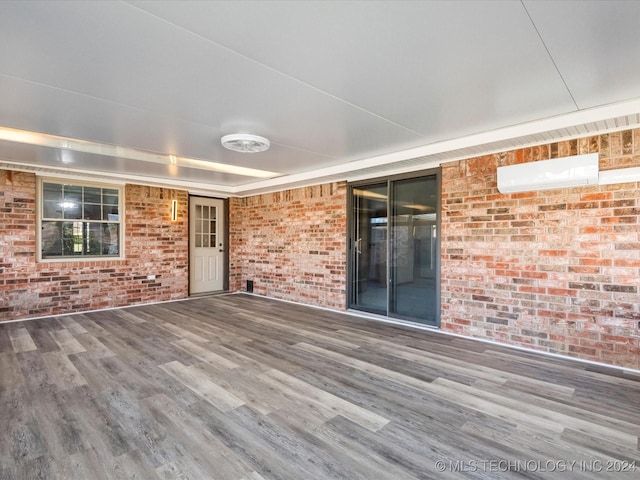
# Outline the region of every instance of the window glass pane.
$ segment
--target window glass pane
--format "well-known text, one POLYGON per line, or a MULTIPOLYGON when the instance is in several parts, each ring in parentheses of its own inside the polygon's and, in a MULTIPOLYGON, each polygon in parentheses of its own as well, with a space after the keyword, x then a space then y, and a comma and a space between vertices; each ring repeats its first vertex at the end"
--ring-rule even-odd
POLYGON ((64 185, 64 203, 73 203, 77 205, 82 202, 82 187, 76 186, 64 185))
POLYGON ((89 220, 102 220, 101 216, 102 210, 101 205, 85 204, 84 207, 84 219, 89 220))
POLYGON ((106 205, 112 205, 117 206, 118 204, 118 198, 117 196, 109 195, 103 195, 102 200, 103 198, 102 203, 106 205))
POLYGON ((113 221, 119 221, 118 209, 111 206, 104 206, 103 209, 103 218, 104 220, 113 221))
POLYGON ((119 194, 118 190, 114 189, 112 189, 104 188, 103 190, 102 188, 103 195, 108 195, 117 197, 119 194))
POLYGON ((210 232, 209 227, 209 223, 208 221, 204 221, 203 224, 203 233, 208 234, 210 232))
POLYGON ((208 246, 209 248, 209 235, 204 235, 203 238, 203 247, 207 248, 208 246))
POLYGON ((54 256, 59 256, 63 254, 62 237, 62 222, 52 221, 54 222, 42 222, 41 237, 41 249, 43 257, 54 256))
POLYGON ((49 201, 53 202, 62 203, 63 198, 62 193, 62 185, 49 183, 43 183, 43 197, 44 201, 49 201))
POLYGON ((102 197, 101 192, 101 188, 91 187, 84 187, 84 203, 101 203, 102 197))
POLYGON ((85 230, 86 234, 85 241, 86 239, 85 248, 86 248, 85 253, 88 255, 98 255, 102 254, 103 248, 102 249, 103 240, 102 229, 102 225, 98 223, 85 223, 85 230))
POLYGON ((214 234, 211 235, 210 245, 211 247, 215 247, 216 245, 216 235, 214 234))
POLYGON ((117 224, 102 224, 103 234, 103 246, 102 255, 119 255, 119 230, 120 226, 117 224))
POLYGON ((200 220, 202 217, 202 209, 201 205, 196 205, 196 220, 200 220))
POLYGON ((43 204, 43 218, 62 218, 62 214, 63 210, 61 205, 62 201, 57 201, 45 200, 43 204))
POLYGON ((195 241, 196 245, 196 248, 198 248, 202 247, 202 235, 200 234, 196 234, 195 241))
POLYGON ((65 200, 62 205, 63 209, 63 215, 65 219, 82 219, 82 213, 81 204, 77 202, 69 201, 65 200))
POLYGON ((81 255, 82 253, 83 241, 82 222, 60 222, 62 233, 62 256, 68 256, 81 255))
POLYGON ((111 195, 103 195, 103 205, 104 203, 103 212, 103 219, 111 221, 118 221, 119 219, 118 197, 111 195))

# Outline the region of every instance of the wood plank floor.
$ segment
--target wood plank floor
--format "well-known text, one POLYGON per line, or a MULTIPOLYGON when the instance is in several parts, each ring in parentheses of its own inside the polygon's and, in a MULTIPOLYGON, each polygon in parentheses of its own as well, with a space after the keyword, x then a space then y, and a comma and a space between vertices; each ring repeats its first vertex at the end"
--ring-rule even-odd
POLYGON ((371 321, 351 316, 245 295, 224 295, 178 302, 51 318, 0 325, 0 479, 229 479, 239 480, 493 478, 640 478, 640 374, 541 356, 464 339, 371 321))

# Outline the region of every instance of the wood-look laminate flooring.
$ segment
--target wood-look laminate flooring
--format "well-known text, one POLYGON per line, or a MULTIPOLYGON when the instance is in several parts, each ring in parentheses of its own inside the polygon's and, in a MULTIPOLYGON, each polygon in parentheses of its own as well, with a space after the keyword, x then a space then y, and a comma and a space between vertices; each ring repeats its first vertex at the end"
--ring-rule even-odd
POLYGON ((474 341, 246 295, 237 294, 5 324, 0 325, 0 477, 4 479, 202 479, 241 480, 491 478, 640 478, 640 375, 633 373, 514 350, 474 341))

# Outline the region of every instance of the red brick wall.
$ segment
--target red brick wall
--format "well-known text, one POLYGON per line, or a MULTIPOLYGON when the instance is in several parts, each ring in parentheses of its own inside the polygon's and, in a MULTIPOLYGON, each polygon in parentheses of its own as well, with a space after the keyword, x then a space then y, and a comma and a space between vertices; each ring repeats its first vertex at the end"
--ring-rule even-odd
POLYGON ((25 318, 184 298, 188 293, 188 265, 187 192, 134 185, 125 186, 125 249, 126 259, 64 262, 36 262, 36 178, 34 174, 0 170, 0 320, 25 318), (179 218, 177 222, 170 222, 170 202, 174 197, 179 201, 179 218), (146 280, 149 274, 157 275, 155 280, 146 280))
MULTIPOLYGON (((496 166, 600 151, 601 170, 640 166, 640 129, 527 148, 443 165, 442 266, 442 330, 607 363, 640 369, 640 192, 638 183, 586 187, 503 195, 496 188, 496 166)), ((187 192, 131 185, 126 186, 126 260, 89 262, 41 263, 35 262, 35 175, 0 170, 0 319, 20 318, 180 298, 188 296, 187 192), (168 219, 170 198, 180 200, 180 221, 173 223, 168 219), (157 274, 157 281, 146 281, 147 274, 157 274)), ((334 183, 243 198, 230 198, 230 290, 243 291, 247 280, 253 280, 256 294, 343 310, 346 303, 346 183, 334 183)))
POLYGON ((230 290, 235 291, 245 290, 247 280, 254 280, 254 293, 277 298, 344 310, 346 302, 346 183, 332 183, 317 186, 295 189, 243 198, 232 198, 230 202, 230 290))
POLYGON ((469 159, 443 165, 442 266, 442 328, 448 331, 596 361, 640 369, 640 183, 562 189, 502 195, 496 189, 496 166, 534 161, 576 154, 600 152, 600 170, 640 166, 640 130, 615 133, 469 159))

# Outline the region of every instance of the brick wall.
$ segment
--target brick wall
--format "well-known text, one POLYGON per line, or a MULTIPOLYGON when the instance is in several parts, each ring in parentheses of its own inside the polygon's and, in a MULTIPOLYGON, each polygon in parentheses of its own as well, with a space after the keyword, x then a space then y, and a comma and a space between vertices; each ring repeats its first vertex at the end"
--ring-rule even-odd
POLYGON ((600 152, 600 170, 640 166, 640 129, 523 149, 450 163, 443 166, 442 267, 442 328, 448 331, 631 368, 640 368, 640 224, 640 184, 636 183, 563 189, 502 195, 496 189, 496 170, 499 166, 585 153, 600 152))
MULTIPOLYGON (((443 166, 442 263, 442 330, 597 361, 640 369, 640 185, 636 183, 500 195, 496 187, 496 166, 599 151, 601 170, 640 166, 640 129, 517 150, 450 163, 443 166)), ((35 175, 0 170, 0 319, 21 318, 188 297, 187 192, 132 185, 126 185, 126 260, 86 262, 42 263, 35 262, 35 175), (170 198, 179 199, 179 222, 169 221, 170 198), (148 273, 157 275, 156 281, 145 280, 148 273)), ((254 291, 262 295, 343 310, 346 304, 346 183, 334 183, 230 200, 230 290, 243 291, 247 280, 254 280, 254 291)))
POLYGON ((188 265, 187 192, 135 185, 125 186, 125 260, 112 260, 57 262, 36 262, 36 178, 34 174, 0 170, 0 320, 25 318, 184 298, 188 293, 188 265), (179 201, 179 217, 177 222, 170 222, 170 202, 174 197, 179 201), (157 275, 155 280, 146 280, 149 274, 157 275))
POLYGON ((346 302, 346 183, 332 183, 317 186, 295 189, 243 198, 232 198, 230 202, 230 290, 235 291, 245 290, 247 280, 254 280, 254 293, 277 298, 344 310, 346 302))

